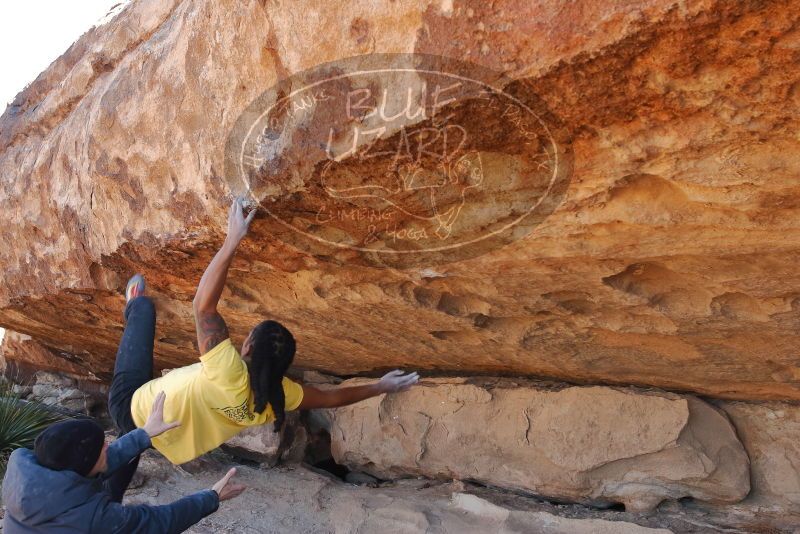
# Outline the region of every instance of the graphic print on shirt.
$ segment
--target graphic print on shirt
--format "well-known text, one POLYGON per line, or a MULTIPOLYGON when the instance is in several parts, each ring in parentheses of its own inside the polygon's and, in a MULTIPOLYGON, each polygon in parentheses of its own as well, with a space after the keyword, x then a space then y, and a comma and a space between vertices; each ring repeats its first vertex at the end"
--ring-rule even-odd
POLYGON ((251 421, 254 419, 254 415, 250 412, 247 399, 241 405, 233 407, 214 408, 216 410, 221 411, 226 417, 237 423, 241 423, 246 420, 251 421))

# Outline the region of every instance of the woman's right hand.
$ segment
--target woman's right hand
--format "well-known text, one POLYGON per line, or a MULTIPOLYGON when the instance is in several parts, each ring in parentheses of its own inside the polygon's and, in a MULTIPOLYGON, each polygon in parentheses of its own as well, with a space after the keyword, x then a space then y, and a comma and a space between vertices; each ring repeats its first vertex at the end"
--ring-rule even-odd
POLYGON ((243 196, 238 196, 233 202, 229 211, 227 239, 237 245, 246 235, 250 224, 255 216, 257 209, 253 209, 245 218, 244 213, 244 206, 245 200, 243 196))

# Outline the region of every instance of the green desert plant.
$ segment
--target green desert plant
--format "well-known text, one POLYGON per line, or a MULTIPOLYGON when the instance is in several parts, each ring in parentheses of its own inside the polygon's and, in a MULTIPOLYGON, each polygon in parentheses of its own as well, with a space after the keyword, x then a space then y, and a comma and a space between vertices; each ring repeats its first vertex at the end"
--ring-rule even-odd
POLYGON ((64 419, 64 416, 43 403, 22 399, 20 394, 14 391, 13 384, 7 380, 0 378, 0 473, 4 472, 9 455, 14 449, 22 447, 32 447, 33 442, 40 432, 53 423, 64 419))

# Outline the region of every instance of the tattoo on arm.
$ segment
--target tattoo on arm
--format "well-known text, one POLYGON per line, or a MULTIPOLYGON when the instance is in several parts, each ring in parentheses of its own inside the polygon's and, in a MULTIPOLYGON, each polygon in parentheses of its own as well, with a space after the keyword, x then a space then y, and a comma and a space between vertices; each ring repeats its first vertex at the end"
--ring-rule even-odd
POLYGON ((215 311, 211 312, 198 312, 195 317, 198 345, 201 355, 205 354, 223 341, 229 338, 229 332, 226 323, 220 314, 215 311))

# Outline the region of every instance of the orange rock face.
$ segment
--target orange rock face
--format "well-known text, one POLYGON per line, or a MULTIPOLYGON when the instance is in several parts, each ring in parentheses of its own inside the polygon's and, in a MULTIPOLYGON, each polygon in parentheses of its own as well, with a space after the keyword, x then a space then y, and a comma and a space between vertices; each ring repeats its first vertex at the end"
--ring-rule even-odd
MULTIPOLYGON (((26 375, 33 371, 49 371, 67 375, 73 375, 79 377, 87 377, 87 368, 86 363, 75 359, 73 355, 56 351, 42 345, 26 335, 11 331, 6 331, 0 344, 0 364, 4 375, 13 377, 24 383, 27 379, 26 375)), ((87 378, 94 378, 89 372, 87 378)))
POLYGON ((135 0, 110 22, 89 31, 19 96, 0 119, 0 269, 0 324, 66 353, 98 377, 109 378, 122 326, 122 288, 133 271, 145 273, 159 312, 156 352, 160 368, 191 363, 197 356, 190 305, 195 286, 221 239, 230 196, 245 193, 263 208, 232 267, 222 311, 237 342, 263 317, 287 323, 298 340, 297 364, 341 375, 394 367, 472 374, 539 376, 581 383, 637 384, 739 399, 800 399, 800 274, 800 158, 799 117, 800 3, 788 0, 765 3, 651 0, 646 2, 373 2, 359 6, 319 1, 288 3, 135 0), (396 104, 434 78, 414 74, 397 92, 393 76, 357 78, 347 57, 378 54, 442 56, 475 66, 502 94, 483 106, 475 90, 441 106, 439 117, 371 115, 367 105, 345 108, 336 91, 389 90, 396 104), (263 125, 253 137, 257 164, 244 172, 232 171, 231 140, 248 139, 240 124, 263 125), (330 81, 336 72, 347 76, 313 100, 288 100, 298 108, 273 106, 322 72, 330 81), (431 252, 434 242, 490 236, 489 246, 431 252), (449 153, 443 134, 463 131, 470 142, 449 153), (370 241, 369 219, 394 221, 370 241), (263 123, 245 114, 265 94, 263 123), (332 212, 324 201, 333 198, 353 210, 332 212))

